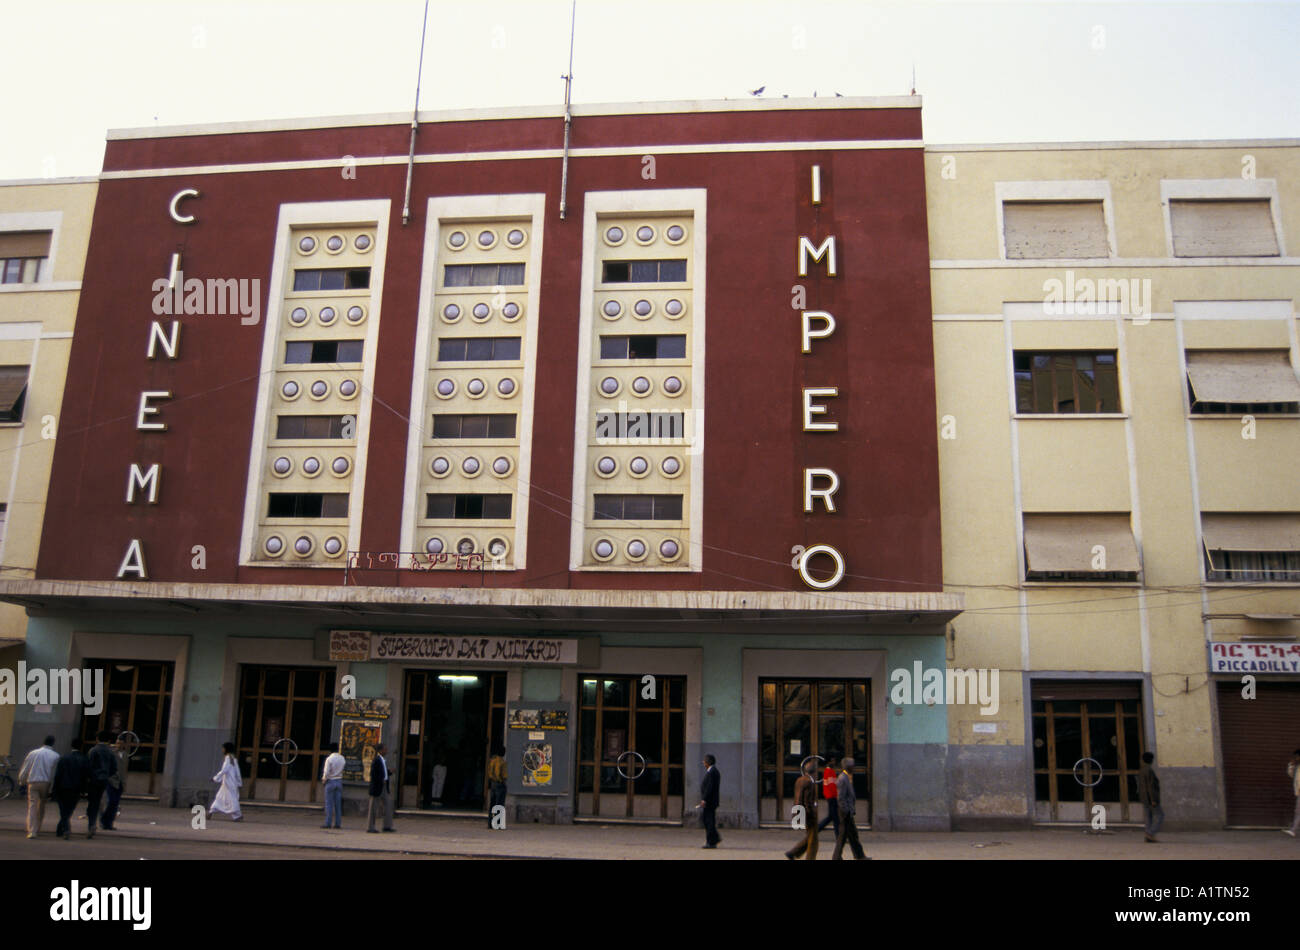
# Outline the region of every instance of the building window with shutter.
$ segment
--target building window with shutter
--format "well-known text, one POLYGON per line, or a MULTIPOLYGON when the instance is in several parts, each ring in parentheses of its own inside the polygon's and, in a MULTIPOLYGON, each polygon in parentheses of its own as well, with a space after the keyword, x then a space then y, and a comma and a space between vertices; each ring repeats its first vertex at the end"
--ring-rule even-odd
POLYGON ((1169 207, 1174 257, 1276 257, 1281 253, 1269 198, 1246 199, 1170 199, 1169 207))
POLYGON ((1300 383, 1286 350, 1226 350, 1222 351, 1187 351, 1186 356, 1190 408, 1194 414, 1300 414, 1300 383))
POLYGON ((9 423, 21 423, 26 399, 29 369, 27 366, 0 367, 0 422, 9 423))
POLYGON ((1003 224, 1006 258, 1010 260, 1057 259, 1095 259, 1111 257, 1103 200, 1079 201, 1003 201, 1003 224))
POLYGON ((41 279, 49 254, 52 233, 48 231, 0 232, 0 284, 19 284, 36 283, 41 279))
POLYGON ((1205 513, 1201 515, 1203 545, 1207 568, 1207 581, 1214 582, 1289 583, 1300 582, 1300 514, 1243 514, 1205 513))

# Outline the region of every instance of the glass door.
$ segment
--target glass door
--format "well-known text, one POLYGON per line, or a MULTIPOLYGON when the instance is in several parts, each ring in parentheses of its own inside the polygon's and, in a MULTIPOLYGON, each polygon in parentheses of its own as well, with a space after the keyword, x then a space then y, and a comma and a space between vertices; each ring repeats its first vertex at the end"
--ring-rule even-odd
POLYGON ((685 677, 654 676, 648 683, 643 676, 599 675, 581 680, 579 719, 578 813, 586 816, 632 818, 679 818, 685 813, 685 677))
MULTIPOLYGON (((857 798, 856 819, 862 828, 870 825, 871 752, 868 680, 760 680, 760 821, 788 823, 795 784, 805 761, 812 757, 820 781, 828 758, 852 757, 855 761, 854 788, 857 798)), ((820 805, 823 818, 826 805, 820 805)))
POLYGON ((172 662, 140 662, 129 660, 86 660, 86 668, 103 670, 106 697, 101 714, 92 716, 83 711, 80 736, 88 752, 99 731, 107 730, 121 740, 126 755, 123 794, 152 796, 159 795, 160 780, 164 765, 174 668, 172 662))
MULTIPOLYGON (((248 800, 306 802, 317 802, 320 792, 319 778, 328 749, 332 724, 335 669, 244 666, 241 670, 237 751, 244 783, 240 796, 248 800)), ((220 763, 220 748, 210 750, 214 766, 220 763)))

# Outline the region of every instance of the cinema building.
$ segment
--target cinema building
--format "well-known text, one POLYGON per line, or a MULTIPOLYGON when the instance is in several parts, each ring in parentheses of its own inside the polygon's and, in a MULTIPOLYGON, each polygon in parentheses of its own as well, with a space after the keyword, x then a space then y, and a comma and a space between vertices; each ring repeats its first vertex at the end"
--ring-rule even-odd
POLYGON ((946 587, 965 594, 966 611, 951 624, 953 665, 1000 669, 1000 713, 985 717, 974 707, 950 707, 949 760, 954 827, 1089 822, 1103 813, 1111 826, 1142 821, 1135 778, 1143 751, 1155 753, 1168 828, 1288 825, 1295 800, 1284 768, 1300 740, 1300 395, 1296 308, 1300 263, 1291 247, 1300 235, 1300 141, 929 146, 926 153, 946 587))
POLYGON ((387 742, 400 809, 482 813, 485 759, 499 745, 508 755, 510 820, 682 820, 695 806, 702 754, 715 754, 723 778, 719 819, 735 826, 786 820, 800 763, 845 753, 857 758, 861 820, 881 829, 947 829, 951 814, 947 713, 941 704, 889 701, 891 670, 944 670, 962 594, 944 591, 925 167, 919 99, 832 99, 577 107, 568 144, 555 109, 422 115, 409 167, 410 121, 396 116, 112 132, 99 185, 35 578, 0 582, 3 598, 28 610, 28 664, 104 668, 109 692, 104 710, 20 708, 17 743, 111 729, 132 746, 127 791, 181 807, 208 799, 221 742, 236 742, 248 801, 315 803, 328 742, 342 742, 357 800, 377 740, 387 742))

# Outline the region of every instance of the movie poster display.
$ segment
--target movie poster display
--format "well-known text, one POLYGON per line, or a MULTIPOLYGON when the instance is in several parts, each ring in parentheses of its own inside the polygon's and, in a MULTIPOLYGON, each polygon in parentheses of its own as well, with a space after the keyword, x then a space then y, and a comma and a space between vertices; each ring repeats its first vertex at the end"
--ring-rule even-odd
POLYGON ((508 787, 512 794, 565 796, 569 791, 569 729, 571 710, 568 705, 520 702, 508 704, 507 713, 507 759, 509 772, 508 787))

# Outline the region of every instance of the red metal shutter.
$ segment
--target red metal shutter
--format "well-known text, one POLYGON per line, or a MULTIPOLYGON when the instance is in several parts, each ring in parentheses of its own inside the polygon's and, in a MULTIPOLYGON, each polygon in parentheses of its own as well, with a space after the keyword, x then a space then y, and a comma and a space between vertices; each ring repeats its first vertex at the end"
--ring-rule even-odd
POLYGON ((1228 826, 1289 827, 1294 811, 1295 797, 1285 769, 1294 750, 1300 747, 1300 684, 1257 681, 1255 699, 1242 699, 1242 683, 1234 681, 1218 683, 1218 704, 1228 826))

